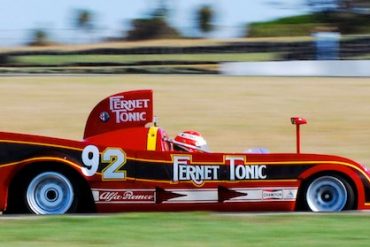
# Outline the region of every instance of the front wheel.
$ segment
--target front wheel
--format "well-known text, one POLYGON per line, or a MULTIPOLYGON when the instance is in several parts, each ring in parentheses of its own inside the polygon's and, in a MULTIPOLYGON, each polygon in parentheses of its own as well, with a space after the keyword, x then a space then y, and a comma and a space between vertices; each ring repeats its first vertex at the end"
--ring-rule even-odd
POLYGON ((305 200, 308 207, 311 211, 318 212, 334 212, 351 209, 353 208, 355 199, 353 189, 346 180, 340 177, 334 176, 322 176, 312 180, 309 184, 305 194, 305 200))
POLYGON ((29 183, 26 189, 25 194, 25 201, 29 210, 33 213, 38 214, 63 214, 68 212, 72 212, 74 207, 76 198, 74 186, 72 182, 64 175, 58 172, 49 171, 47 172, 43 172, 32 178, 29 183))

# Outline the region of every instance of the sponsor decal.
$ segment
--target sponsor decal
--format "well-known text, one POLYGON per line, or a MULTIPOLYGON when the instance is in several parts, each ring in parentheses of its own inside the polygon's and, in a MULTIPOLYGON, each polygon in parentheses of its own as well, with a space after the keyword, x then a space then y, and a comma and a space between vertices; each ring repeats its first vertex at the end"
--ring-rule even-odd
MULTIPOLYGON (((173 182, 186 181, 192 181, 196 185, 200 186, 206 181, 218 180, 220 167, 219 165, 195 165, 191 164, 191 155, 173 155, 173 182)), ((225 161, 230 166, 229 179, 230 181, 245 180, 262 180, 267 179, 267 173, 266 175, 267 165, 245 165, 245 156, 226 156, 225 161)))
POLYGON ((154 190, 146 191, 148 190, 116 190, 118 191, 111 190, 113 191, 107 190, 95 190, 94 193, 94 198, 96 202, 107 203, 113 203, 140 202, 154 202, 155 200, 155 194, 154 190))
POLYGON ((284 190, 284 199, 294 199, 296 198, 297 190, 284 190))
POLYGON ((207 180, 218 180, 218 172, 221 166, 215 165, 191 165, 191 156, 173 155, 173 182, 184 181, 192 181, 196 185, 200 186, 207 180))
POLYGON ((106 122, 110 119, 110 117, 108 113, 104 111, 105 112, 101 112, 99 116, 100 120, 105 123, 106 122))
POLYGON ((236 202, 251 201, 255 202, 268 201, 294 201, 296 197, 297 192, 297 188, 272 187, 268 187, 270 188, 233 188, 232 190, 239 193, 243 193, 246 195, 240 195, 242 196, 235 197, 228 199, 228 202, 236 202))
POLYGON ((211 188, 203 189, 199 188, 195 189, 160 189, 162 188, 150 189, 93 189, 93 196, 96 203, 110 204, 141 203, 219 203, 242 202, 252 202, 275 201, 291 201, 295 200, 297 192, 297 188, 270 187, 271 188, 229 188, 220 187, 216 188, 211 188))
POLYGON ((226 156, 225 161, 230 163, 230 180, 262 180, 267 178, 266 171, 267 168, 266 165, 244 165, 245 157, 243 156, 226 156))
POLYGON ((265 200, 269 200, 273 199, 277 200, 282 199, 284 198, 283 194, 283 190, 263 190, 262 193, 262 199, 265 200))
POLYGON ((149 99, 139 99, 125 100, 123 96, 113 96, 109 98, 110 108, 110 110, 114 113, 115 113, 116 118, 116 123, 133 122, 137 122, 146 121, 147 119, 147 113, 145 109, 148 109, 149 105, 149 99))

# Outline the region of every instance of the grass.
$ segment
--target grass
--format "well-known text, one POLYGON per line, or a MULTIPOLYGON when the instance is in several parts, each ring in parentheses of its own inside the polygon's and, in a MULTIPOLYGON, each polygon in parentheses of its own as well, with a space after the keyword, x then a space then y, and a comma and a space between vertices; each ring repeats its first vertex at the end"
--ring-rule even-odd
POLYGON ((287 23, 288 24, 282 23, 255 23, 250 26, 248 33, 251 37, 260 37, 283 36, 308 36, 313 33, 313 32, 318 24, 312 23, 291 24, 287 23))
POLYGON ((300 16, 295 16, 282 18, 275 20, 264 22, 252 23, 249 28, 249 36, 253 37, 286 36, 310 36, 317 26, 324 25, 324 23, 320 23, 318 18, 313 15, 302 15, 300 16))
POLYGON ((295 152, 295 131, 289 120, 291 116, 300 115, 308 118, 309 124, 302 127, 302 152, 336 154, 348 157, 370 165, 370 128, 370 78, 290 78, 206 76, 146 75, 77 76, 40 76, 0 77, 0 100, 1 110, 0 127, 1 131, 23 132, 81 140, 85 122, 89 113, 96 103, 108 95, 127 90, 149 88, 154 89, 155 113, 159 118, 159 126, 168 131, 171 136, 184 129, 195 129, 203 133, 212 151, 239 152, 251 147, 266 147, 272 152, 295 152))
POLYGON ((68 51, 72 51, 92 49, 103 48, 127 48, 150 47, 184 47, 207 46, 215 46, 235 43, 246 42, 259 42, 257 41, 282 42, 302 41, 310 39, 309 35, 308 37, 279 37, 257 38, 238 38, 216 39, 169 39, 165 40, 161 39, 157 40, 131 41, 105 42, 90 44, 57 44, 49 46, 30 46, 8 47, 0 47, 0 53, 4 52, 25 51, 47 51, 51 50, 68 51))
POLYGON ((23 74, 50 74, 48 75, 57 74, 57 75, 64 74, 121 74, 119 75, 128 74, 218 74, 219 64, 202 63, 204 64, 190 65, 150 65, 142 66, 138 65, 130 66, 132 65, 108 66, 59 66, 55 67, 51 66, 34 67, 36 66, 26 67, 10 67, 0 68, 0 74, 14 73, 23 74))
POLYGON ((82 246, 158 246, 162 247, 171 246, 301 246, 368 246, 370 238, 367 230, 369 226, 369 216, 360 214, 341 215, 337 214, 327 215, 314 214, 304 215, 269 215, 235 214, 231 215, 208 213, 132 213, 97 216, 77 216, 18 218, 12 219, 4 218, 0 219, 0 246, 82 246))
POLYGON ((319 29, 326 28, 334 28, 343 34, 369 34, 370 31, 369 26, 369 18, 365 15, 346 12, 321 12, 312 14, 286 17, 266 22, 252 23, 249 27, 248 35, 251 37, 298 36, 310 36, 311 34, 319 29))
POLYGON ((34 56, 36 55, 19 56, 14 59, 16 63, 26 64, 57 65, 72 63, 83 62, 97 63, 98 62, 131 63, 149 61, 190 61, 209 62, 244 61, 260 61, 275 60, 279 55, 272 53, 227 53, 225 54, 168 54, 162 55, 158 54, 152 55, 40 55, 34 56))
POLYGON ((370 60, 370 54, 365 54, 367 53, 363 54, 362 55, 349 57, 349 59, 353 59, 364 60, 370 60))

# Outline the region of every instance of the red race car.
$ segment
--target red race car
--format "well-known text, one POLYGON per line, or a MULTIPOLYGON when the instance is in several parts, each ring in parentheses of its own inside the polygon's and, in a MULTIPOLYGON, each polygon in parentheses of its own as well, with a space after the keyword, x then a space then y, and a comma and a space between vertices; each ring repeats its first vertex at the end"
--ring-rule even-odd
POLYGON ((349 159, 332 155, 304 154, 300 152, 299 127, 307 122, 298 116, 291 119, 297 130, 297 152, 280 154, 276 153, 268 153, 261 149, 245 153, 212 153, 207 151, 207 143, 197 131, 184 131, 173 139, 169 138, 165 131, 153 124, 153 98, 151 90, 138 90, 116 94, 106 98, 97 105, 89 115, 86 125, 83 140, 77 141, 30 135, 0 132, 0 211, 8 213, 59 214, 79 212, 159 211, 205 210, 226 211, 290 211, 297 210, 324 211, 361 210, 370 208, 370 174, 364 166, 349 159))

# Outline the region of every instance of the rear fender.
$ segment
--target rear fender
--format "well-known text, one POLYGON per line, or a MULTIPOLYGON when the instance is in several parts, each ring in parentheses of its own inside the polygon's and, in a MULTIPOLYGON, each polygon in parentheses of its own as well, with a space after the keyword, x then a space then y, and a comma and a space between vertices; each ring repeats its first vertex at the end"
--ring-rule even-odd
POLYGON ((37 171, 50 169, 63 171, 71 175, 78 183, 82 185, 87 197, 92 197, 92 193, 90 187, 86 178, 82 173, 81 167, 79 163, 71 160, 66 157, 46 156, 40 156, 27 159, 20 161, 13 165, 17 165, 17 168, 11 173, 6 182, 5 188, 5 195, 0 202, 0 209, 6 209, 8 205, 9 197, 15 195, 10 195, 13 191, 15 184, 24 180, 24 177, 37 171))

